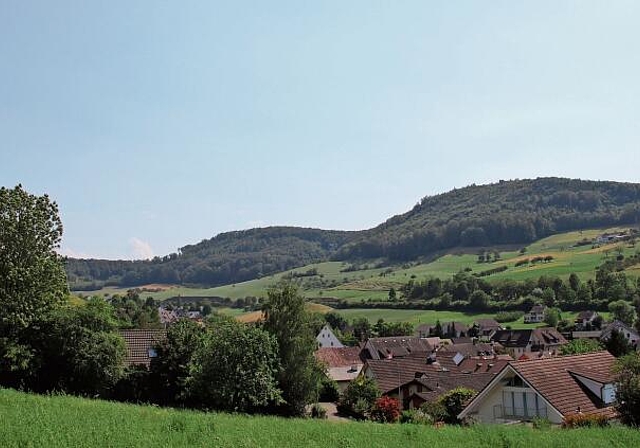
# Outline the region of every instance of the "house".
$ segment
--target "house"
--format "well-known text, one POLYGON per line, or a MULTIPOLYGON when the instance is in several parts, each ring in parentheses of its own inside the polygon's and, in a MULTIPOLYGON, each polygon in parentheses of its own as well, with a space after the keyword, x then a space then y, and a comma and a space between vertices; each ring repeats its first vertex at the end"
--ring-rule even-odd
POLYGON ((335 335, 328 324, 325 324, 320 331, 316 338, 317 343, 319 348, 332 348, 330 347, 339 348, 345 347, 335 335))
POLYGON ((612 419, 617 415, 614 408, 615 396, 614 378, 612 372, 615 359, 608 351, 577 355, 510 362, 474 397, 457 418, 487 423, 506 423, 531 420, 535 418, 545 418, 555 424, 561 424, 566 417, 578 414, 600 414, 612 419))
POLYGON ((482 338, 490 338, 498 331, 504 328, 496 320, 492 319, 477 319, 474 326, 477 330, 478 334, 475 336, 482 338))
POLYGON ((620 333, 626 338, 630 345, 637 349, 640 340, 640 336, 637 331, 623 322, 619 320, 614 320, 602 330, 600 339, 603 341, 607 341, 611 336, 612 331, 615 330, 620 333))
POLYGON ((555 328, 550 327, 525 330, 503 330, 497 331, 491 339, 495 343, 499 343, 509 353, 515 358, 523 356, 529 358, 536 356, 554 356, 559 354, 559 348, 568 342, 555 328))
POLYGON ((534 305, 529 312, 524 315, 524 323, 540 323, 544 321, 546 315, 547 307, 542 305, 534 305))
POLYGON ((596 311, 581 311, 576 318, 575 321, 576 330, 580 331, 591 330, 593 329, 593 324, 598 315, 596 311))
POLYGON ((424 402, 434 400, 443 394, 459 386, 468 387, 478 391, 482 389, 509 360, 499 356, 467 358, 456 352, 442 353, 434 351, 427 356, 412 355, 401 358, 367 360, 361 374, 372 379, 383 394, 398 399, 403 409, 419 407, 424 402))
POLYGON ((127 354, 124 362, 124 366, 143 365, 149 367, 151 360, 157 356, 155 347, 166 339, 167 335, 165 329, 129 329, 127 330, 120 330, 120 335, 124 338, 127 354))
POLYGON ((458 343, 442 346, 438 352, 439 354, 450 353, 458 353, 465 357, 487 356, 491 356, 502 349, 501 345, 496 343, 488 343, 480 342, 476 339, 472 339, 470 342, 458 343))
POLYGON ((426 338, 434 336, 435 332, 435 325, 429 324, 421 324, 416 327, 415 331, 415 335, 420 338, 426 338))
POLYGON ((386 337, 370 338, 363 344, 360 355, 363 360, 372 359, 376 360, 378 359, 397 358, 412 355, 425 355, 431 352, 434 348, 427 339, 408 336, 399 336, 395 337, 386 337))
POLYGON ((351 380, 355 379, 360 373, 363 367, 363 362, 360 358, 360 347, 344 347, 340 348, 330 347, 328 348, 319 348, 315 353, 316 359, 326 367, 326 372, 327 376, 335 381, 338 385, 340 392, 344 391, 351 380))
POLYGON ((469 329, 469 325, 459 322, 451 322, 442 325, 444 335, 451 338, 458 338, 468 336, 469 329))

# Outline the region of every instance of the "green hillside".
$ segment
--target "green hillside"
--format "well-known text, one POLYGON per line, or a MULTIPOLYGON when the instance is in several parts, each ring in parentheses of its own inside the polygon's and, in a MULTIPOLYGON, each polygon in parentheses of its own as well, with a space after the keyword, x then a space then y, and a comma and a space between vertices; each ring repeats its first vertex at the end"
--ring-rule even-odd
POLYGON ((450 447, 454 446, 477 447, 528 447, 533 446, 562 447, 640 446, 640 431, 620 426, 603 429, 580 429, 570 430, 544 429, 538 430, 523 426, 501 426, 447 427, 438 429, 428 426, 325 421, 193 412, 146 406, 136 406, 70 397, 54 396, 39 396, 0 389, 0 439, 3 447, 138 447, 199 446, 222 447, 368 447, 415 446, 450 447))
POLYGON ((640 221, 640 184, 549 178, 515 180, 480 186, 473 185, 441 194, 424 198, 409 212, 393 217, 373 229, 355 232, 333 231, 287 227, 275 227, 225 233, 193 245, 184 246, 176 253, 146 261, 67 260, 67 272, 72 289, 98 289, 105 286, 131 287, 154 283, 209 287, 244 282, 313 263, 336 261, 358 264, 362 260, 378 260, 386 264, 428 262, 439 254, 467 247, 495 247, 508 245, 517 248, 551 235, 590 228, 624 225, 637 225, 640 221))
MULTIPOLYGON (((413 278, 421 279, 430 276, 446 279, 465 269, 475 273, 506 265, 507 270, 483 278, 488 281, 537 279, 542 275, 559 276, 565 280, 572 273, 576 273, 584 280, 594 277, 596 267, 620 254, 628 257, 640 250, 628 242, 602 245, 594 248, 590 245, 576 246, 582 239, 594 239, 600 234, 626 231, 621 227, 615 227, 562 233, 533 242, 522 255, 519 250, 500 251, 500 260, 489 263, 478 263, 478 248, 460 249, 440 257, 429 263, 407 263, 376 267, 379 260, 354 264, 343 262, 326 262, 313 264, 250 281, 211 288, 192 288, 174 285, 154 291, 141 292, 143 297, 151 296, 160 301, 173 297, 220 297, 233 299, 264 296, 267 288, 293 272, 303 294, 310 298, 322 298, 333 297, 351 302, 372 299, 385 299, 391 287, 397 289, 413 278), (515 266, 516 262, 545 255, 553 256, 552 262, 515 266), (316 275, 304 276, 311 271, 315 271, 316 275)), ((100 290, 83 292, 84 295, 125 293, 127 288, 105 288, 100 290)), ((635 266, 624 271, 629 275, 636 277, 640 275, 640 270, 635 266)))

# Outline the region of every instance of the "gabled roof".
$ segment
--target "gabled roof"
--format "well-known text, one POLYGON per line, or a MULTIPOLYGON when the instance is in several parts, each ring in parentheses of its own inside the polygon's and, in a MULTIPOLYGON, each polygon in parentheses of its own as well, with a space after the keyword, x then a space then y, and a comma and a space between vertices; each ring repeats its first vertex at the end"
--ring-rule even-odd
POLYGON ((507 348, 516 347, 525 347, 530 343, 532 330, 498 330, 491 338, 491 340, 499 343, 507 348))
POLYGON ((459 417, 463 419, 477 403, 482 400, 489 390, 493 389, 505 375, 510 371, 518 375, 550 405, 564 417, 581 412, 586 414, 597 413, 612 416, 616 413, 612 406, 607 406, 584 385, 577 376, 582 376, 602 384, 612 383, 614 379, 612 371, 615 359, 611 354, 605 351, 586 354, 522 361, 509 362, 504 368, 479 394, 475 396, 459 417))
POLYGON ((602 383, 611 383, 615 380, 612 371, 615 359, 608 351, 578 355, 549 358, 509 363, 514 369, 531 387, 535 389, 556 409, 564 416, 576 413, 579 407, 581 412, 588 413, 606 407, 601 401, 590 393, 586 392, 583 386, 573 377, 572 372, 582 372, 583 376, 597 378, 602 383))
POLYGON ((501 324, 495 320, 493 319, 476 319, 475 322, 481 330, 494 330, 492 329, 498 330, 502 328, 501 324))
POLYGON ((349 347, 337 348, 329 347, 327 348, 320 348, 314 353, 317 360, 325 364, 328 368, 345 367, 349 367, 353 365, 363 364, 363 362, 360 358, 360 347, 349 347))
POLYGON ((632 334, 636 338, 640 337, 637 331, 623 322, 619 320, 614 320, 602 330, 601 338, 606 339, 610 338, 611 334, 614 329, 619 332, 622 331, 632 334))
POLYGON ((489 374, 493 375, 502 369, 508 361, 499 358, 481 359, 466 359, 457 366, 452 358, 458 353, 442 353, 438 352, 436 362, 428 364, 426 357, 408 356, 403 358, 372 360, 367 360, 365 368, 369 369, 372 377, 382 392, 386 393, 395 389, 400 385, 413 381, 416 377, 457 378, 461 375, 489 374), (478 367, 478 362, 483 365, 478 367))
POLYGON ((493 344, 477 342, 472 342, 468 343, 456 343, 449 345, 444 346, 440 349, 439 353, 448 352, 459 353, 466 357, 473 356, 477 356, 490 355, 494 353, 494 346, 493 344))
POLYGON ((535 305, 531 308, 530 313, 541 313, 545 311, 546 310, 546 306, 542 305, 535 305))
POLYGON ((549 327, 544 328, 539 328, 528 330, 498 330, 491 339, 507 348, 518 347, 525 347, 530 343, 533 345, 548 345, 567 344, 566 340, 555 328, 549 327))
POLYGON ((448 322, 442 323, 442 327, 445 334, 453 328, 454 329, 456 333, 464 332, 464 333, 468 332, 469 328, 469 325, 465 324, 465 323, 453 321, 454 322, 448 322))
POLYGON ((432 351, 433 347, 425 339, 409 336, 400 336, 396 337, 391 337, 369 338, 366 342, 361 356, 366 359, 379 359, 391 357, 394 358, 408 356, 412 354, 425 354, 432 351))
POLYGON ((124 362, 125 366, 136 365, 144 365, 149 366, 151 359, 149 350, 153 348, 166 339, 166 330, 162 329, 130 329, 119 331, 125 342, 127 351, 127 355, 124 362))
POLYGON ((532 331, 532 343, 535 345, 539 345, 541 344, 546 345, 565 344, 568 342, 556 328, 550 327, 543 328, 537 328, 532 331))

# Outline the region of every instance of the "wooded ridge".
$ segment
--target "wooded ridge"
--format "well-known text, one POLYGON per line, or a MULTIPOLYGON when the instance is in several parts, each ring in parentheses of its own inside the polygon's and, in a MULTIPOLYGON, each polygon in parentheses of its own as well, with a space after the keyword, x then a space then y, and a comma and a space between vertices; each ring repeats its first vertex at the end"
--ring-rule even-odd
POLYGON ((410 211, 393 217, 373 229, 361 231, 341 231, 291 227, 270 227, 223 233, 199 243, 182 247, 178 253, 143 261, 127 261, 68 259, 66 266, 71 289, 98 289, 105 286, 136 286, 153 283, 214 286, 245 281, 313 263, 330 260, 353 262, 366 259, 382 259, 391 263, 415 260, 458 247, 476 247, 509 244, 525 244, 558 232, 608 226, 637 224, 640 220, 640 184, 558 178, 539 178, 530 180, 514 180, 485 185, 472 185, 441 194, 425 197, 410 211))

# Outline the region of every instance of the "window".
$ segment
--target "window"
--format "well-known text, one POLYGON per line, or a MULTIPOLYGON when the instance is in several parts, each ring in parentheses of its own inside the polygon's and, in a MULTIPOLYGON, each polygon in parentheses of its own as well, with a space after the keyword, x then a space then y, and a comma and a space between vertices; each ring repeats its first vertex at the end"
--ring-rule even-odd
POLYGON ((536 417, 547 417, 546 407, 543 401, 536 393, 527 391, 517 392, 515 391, 503 390, 503 410, 504 416, 515 417, 519 417, 525 419, 536 417))

